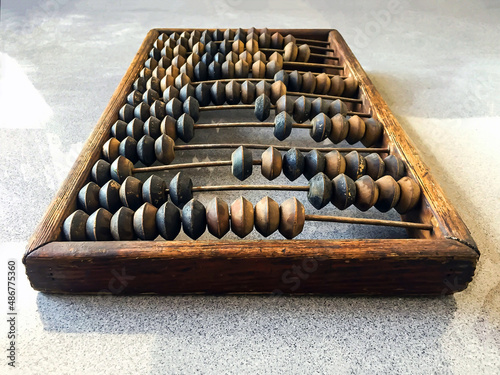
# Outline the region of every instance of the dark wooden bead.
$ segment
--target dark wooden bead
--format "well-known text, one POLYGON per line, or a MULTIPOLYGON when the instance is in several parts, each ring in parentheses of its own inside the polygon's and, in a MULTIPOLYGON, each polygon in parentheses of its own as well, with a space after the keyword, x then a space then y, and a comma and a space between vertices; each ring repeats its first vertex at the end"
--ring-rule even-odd
POLYGON ((91 172, 92 178, 92 180, 100 186, 104 185, 105 183, 111 179, 110 168, 111 164, 106 161, 102 159, 99 159, 94 165, 91 172))
POLYGON ((271 36, 267 33, 262 33, 259 37, 259 47, 262 48, 269 48, 271 45, 271 36))
POLYGON ((151 57, 145 61, 144 66, 149 69, 152 70, 157 67, 157 60, 151 57))
POLYGON ((385 172, 385 164, 381 157, 377 153, 374 153, 370 154, 365 157, 366 167, 366 172, 364 172, 372 178, 372 179, 377 180, 383 176, 385 172))
POLYGON ((351 178, 344 174, 340 174, 332 180, 332 186, 333 190, 332 195, 332 204, 340 210, 344 210, 351 206, 355 202, 356 196, 356 187, 355 183, 351 178))
POLYGON ((166 193, 167 187, 165 181, 161 178, 155 175, 151 175, 143 184, 142 189, 142 197, 143 201, 151 204, 156 207, 160 206, 167 201, 168 197, 166 193))
POLYGON ((89 217, 88 214, 81 210, 77 210, 70 215, 70 216, 66 218, 63 224, 63 234, 65 239, 69 241, 86 241, 86 223, 89 217))
POLYGON ((186 174, 182 172, 177 173, 174 177, 170 182, 169 187, 169 193, 171 200, 176 206, 181 208, 189 201, 194 197, 192 191, 193 185, 192 180, 186 174))
POLYGON ((103 158, 109 162, 113 162, 119 155, 119 150, 120 142, 116 138, 112 137, 103 145, 103 158))
POLYGON ((310 117, 313 118, 320 114, 328 114, 329 112, 329 104, 327 101, 320 97, 318 97, 311 102, 311 108, 310 117))
POLYGON ((247 78, 249 74, 250 66, 250 65, 246 60, 242 60, 240 59, 235 63, 234 70, 234 74, 236 78, 247 78))
POLYGON ((220 41, 223 40, 224 36, 222 31, 219 29, 217 29, 213 31, 212 35, 212 39, 216 41, 220 41))
POLYGON ((239 103, 241 98, 241 84, 233 80, 231 80, 225 87, 225 92, 226 102, 230 105, 234 105, 239 103))
POLYGON ((341 114, 337 114, 332 117, 332 130, 328 138, 335 144, 342 142, 346 138, 349 131, 349 124, 345 116, 341 114))
POLYGON ((219 239, 223 237, 229 230, 230 223, 229 222, 229 208, 226 202, 221 199, 216 197, 211 200, 208 204, 206 208, 206 215, 207 227, 210 233, 219 239))
POLYGON ((194 137, 194 123, 195 125, 193 118, 187 114, 182 114, 176 122, 176 133, 178 137, 182 140, 187 143, 194 137))
POLYGON ((296 99, 294 103, 293 116, 294 120, 299 123, 302 123, 309 119, 309 117, 311 110, 311 101, 309 100, 304 96, 301 96, 296 99))
POLYGON ((224 32, 224 39, 227 40, 233 40, 234 38, 234 30, 230 29, 226 29, 224 32))
POLYGON ((121 120, 118 120, 112 125, 111 130, 111 135, 120 141, 122 141, 127 135, 127 123, 121 120))
POLYGON ((287 86, 288 88, 289 78, 289 74, 284 70, 280 70, 275 74, 274 79, 276 82, 279 81, 283 82, 286 88, 287 86))
POLYGON ((175 46, 175 45, 173 46, 165 44, 161 51, 161 55, 168 58, 168 59, 172 60, 173 56, 173 49, 175 46))
POLYGON ((235 75, 235 67, 233 62, 231 61, 227 61, 227 60, 223 62, 221 66, 222 78, 225 79, 233 79, 235 75))
POLYGON ((179 99, 174 97, 174 98, 167 102, 165 109, 166 109, 166 114, 176 119, 178 119, 183 113, 182 103, 179 99))
POLYGON ((158 67, 162 68, 166 70, 171 64, 171 58, 170 58, 166 56, 162 56, 158 62, 158 67))
POLYGON ((269 97, 263 94, 261 94, 256 98, 255 102, 255 106, 254 113, 256 117, 259 121, 264 121, 269 117, 271 104, 269 97))
POLYGON ((361 141, 365 147, 370 147, 376 144, 381 139, 383 131, 383 127, 380 122, 372 118, 364 119, 365 127, 366 125, 365 133, 361 141))
POLYGON ((276 178, 281 174, 282 168, 282 160, 281 153, 275 147, 270 147, 264 151, 261 158, 262 162, 261 169, 262 175, 269 180, 272 180, 276 178))
POLYGON ((278 140, 282 141, 290 136, 292 130, 293 124, 293 120, 291 116, 286 112, 281 112, 275 116, 274 123, 275 124, 274 129, 274 135, 278 140))
POLYGON ((133 138, 129 136, 128 136, 120 143, 119 152, 120 154, 129 160, 134 164, 138 162, 139 158, 138 159, 137 148, 137 141, 133 138))
POLYGON ((216 61, 213 61, 209 64, 208 69, 208 78, 211 80, 217 80, 222 79, 222 70, 221 65, 220 63, 216 61))
POLYGON ((202 60, 195 65, 194 70, 194 74, 195 80, 199 82, 202 81, 208 80, 208 69, 206 64, 202 60))
POLYGON ((320 113, 311 120, 312 129, 310 131, 310 135, 316 142, 320 142, 324 141, 328 137, 331 132, 332 127, 332 123, 329 117, 325 113, 320 113))
POLYGON ((296 44, 292 42, 289 43, 285 45, 283 55, 284 61, 295 61, 297 58, 298 48, 296 44))
POLYGON ((243 181, 251 175, 253 170, 253 158, 251 150, 240 146, 232 153, 231 160, 232 164, 231 169, 233 175, 240 180, 243 181))
POLYGON ((385 168, 385 172, 386 174, 391 176, 397 181, 404 177, 406 173, 405 166, 402 160, 398 157, 394 155, 390 155, 385 158, 384 157, 385 168))
POLYGON ((125 207, 121 207, 112 217, 110 223, 110 231, 112 236, 114 240, 119 241, 133 240, 137 238, 134 231, 134 225, 133 221, 134 215, 134 211, 129 208, 125 207))
POLYGON ((99 205, 112 213, 116 212, 121 206, 120 195, 119 197, 119 192, 121 185, 113 180, 109 180, 106 184, 102 186, 99 192, 99 205))
POLYGON ((280 218, 279 231, 284 237, 288 239, 292 239, 299 235, 303 230, 305 222, 305 212, 304 205, 294 197, 286 200, 280 206, 280 218))
POLYGON ((138 77, 134 82, 132 86, 134 90, 136 90, 142 93, 143 92, 146 90, 146 79, 145 79, 142 77, 138 77))
POLYGON ((293 147, 292 149, 290 149, 284 154, 282 166, 284 175, 291 181, 295 180, 303 174, 305 161, 302 153, 293 147))
POLYGON ((218 81, 211 86, 210 92, 211 96, 211 100, 214 105, 222 105, 224 104, 226 99, 225 94, 225 84, 219 81, 218 81))
POLYGON ((232 52, 232 43, 230 40, 226 39, 219 44, 219 52, 224 55, 227 55, 231 50, 232 52))
POLYGON ((301 91, 307 93, 314 93, 314 92, 316 88, 316 77, 311 72, 307 72, 302 75, 302 84, 301 91))
POLYGON ((387 212, 391 209, 396 206, 399 201, 400 197, 400 186, 391 176, 387 175, 382 177, 375 181, 379 191, 379 196, 377 201, 375 204, 376 209, 382 212, 387 212))
POLYGON ((151 136, 145 135, 137 142, 137 154, 140 160, 144 165, 149 166, 156 161, 155 148, 155 141, 151 136))
MULTIPOLYGON (((142 101, 150 106, 152 103, 160 98, 158 92, 152 89, 147 89, 142 96, 142 101)), ((139 104, 141 103, 137 103, 137 105, 139 104)))
POLYGON ((305 155, 304 162, 304 170, 303 174, 308 180, 310 179, 320 172, 323 172, 325 168, 325 159, 324 155, 320 152, 315 149, 309 152, 305 155))
POLYGON ((139 76, 145 78, 146 81, 153 76, 152 75, 152 70, 146 67, 139 72, 139 76))
POLYGON ((301 74, 296 70, 289 74, 289 83, 287 87, 288 87, 289 91, 296 92, 300 92, 302 88, 302 74, 301 74))
POLYGON ((207 53, 213 56, 219 52, 219 48, 217 44, 212 41, 211 41, 204 45, 205 53, 205 54, 207 53))
POLYGON ((199 107, 199 103, 198 101, 195 97, 191 96, 184 101, 183 105, 183 109, 184 113, 189 115, 193 120, 195 122, 199 120, 200 114, 199 107))
POLYGON ((181 72, 175 79, 174 84, 177 89, 181 90, 181 88, 187 84, 191 83, 191 81, 190 77, 186 74, 181 72))
POLYGON ((325 156, 325 168, 324 172, 331 180, 340 174, 345 173, 346 166, 346 162, 344 156, 339 152, 335 150, 328 152, 325 156))
POLYGON ((245 41, 246 39, 246 35, 247 35, 246 31, 240 28, 238 28, 235 33, 234 39, 236 40, 245 41))
POLYGON ((188 98, 196 96, 195 95, 195 88, 189 83, 187 84, 185 84, 179 91, 179 100, 183 102, 185 102, 188 98))
POLYGON ((81 188, 78 194, 78 207, 90 214, 97 210, 100 206, 99 199, 99 194, 100 188, 97 184, 93 182, 88 182, 85 186, 81 188))
MULTIPOLYGON (((179 76, 180 72, 178 67, 174 65, 172 65, 167 69, 166 70, 166 76, 172 76, 175 82, 175 78, 176 78, 179 76)), ((180 89, 179 87, 178 89, 180 89)))
POLYGON ((252 65, 252 77, 255 78, 265 78, 266 74, 266 63, 262 61, 258 60, 260 61, 255 61, 252 65))
POLYGON ((356 194, 355 205, 358 209, 362 211, 366 211, 375 205, 378 200, 379 195, 379 191, 378 187, 370 176, 366 175, 361 177, 355 181, 356 189, 356 194))
POLYGON ((395 207, 396 211, 400 214, 404 214, 408 212, 416 206, 420 199, 421 191, 419 185, 411 178, 406 176, 397 181, 400 188, 400 198, 398 202, 395 207))
POLYGON ((258 97, 261 95, 265 95, 269 97, 271 96, 271 85, 269 82, 262 80, 256 84, 256 96, 258 97))
POLYGON ((327 95, 330 90, 331 82, 330 78, 327 74, 323 73, 316 76, 316 87, 314 93, 315 91, 316 94, 327 95))
POLYGON ((153 138, 153 139, 157 139, 161 134, 161 122, 158 118, 151 116, 144 124, 143 130, 144 130, 145 135, 147 135, 153 138))
POLYGON ((348 97, 356 97, 358 90, 358 83, 357 81, 353 76, 349 77, 344 80, 345 86, 343 94, 343 96, 348 97))
POLYGON ((346 138, 346 140, 349 144, 353 144, 359 142, 363 137, 365 133, 365 129, 366 127, 364 121, 359 116, 355 115, 355 116, 350 117, 348 121, 349 123, 349 129, 348 134, 346 138))
POLYGON ((332 195, 332 183, 328 176, 321 172, 310 179, 309 184, 309 189, 307 195, 309 202, 318 210, 324 207, 331 201, 332 195))
POLYGON ((346 116, 348 111, 347 107, 344 102, 339 99, 337 99, 331 103, 329 109, 329 113, 330 117, 332 117, 338 114, 340 114, 344 116, 346 116))
POLYGON ((280 97, 276 103, 276 113, 286 112, 287 113, 293 116, 293 112, 295 100, 290 96, 284 95, 280 97))
POLYGON ((144 122, 137 118, 132 119, 127 125, 127 135, 133 138, 137 141, 141 139, 143 137, 144 133, 144 122))
POLYGON ((207 224, 206 219, 206 211, 204 205, 196 199, 192 199, 182 208, 182 224, 184 232, 186 235, 195 240, 197 239, 205 232, 207 224))
POLYGON ((166 116, 165 103, 159 100, 157 100, 152 104, 150 108, 150 112, 151 116, 159 120, 160 121, 166 116))
POLYGON ((243 197, 240 197, 234 201, 231 205, 231 231, 241 238, 246 237, 253 230, 254 224, 254 209, 252 203, 243 197))
POLYGON ((366 162, 364 157, 356 151, 352 151, 345 156, 346 163, 346 167, 345 174, 354 180, 358 179, 366 173, 366 162))
POLYGON ((112 216, 110 212, 102 208, 100 208, 92 214, 88 219, 86 223, 86 234, 88 239, 94 241, 108 241, 113 239, 111 235, 110 227, 110 223, 112 216))
POLYGON ((178 99, 179 97, 179 90, 173 86, 168 86, 163 92, 163 99, 165 103, 168 103, 171 99, 176 98, 178 99))
POLYGON ((133 106, 135 106, 139 104, 142 101, 143 95, 140 91, 136 90, 133 90, 127 97, 127 103, 133 106))
POLYGON ((270 60, 266 65, 266 69, 265 77, 269 79, 272 79, 276 73, 282 69, 283 67, 283 63, 275 60, 270 60))
POLYGON ((120 198, 122 205, 131 209, 134 210, 138 209, 143 203, 142 196, 142 189, 143 183, 135 177, 129 176, 125 180, 121 185, 119 192, 120 198))
POLYGON ((199 40, 202 44, 207 44, 212 41, 212 37, 211 33, 207 30, 206 30, 202 32, 200 37, 199 40))
POLYGON ((111 164, 110 173, 112 178, 119 183, 123 183, 128 176, 132 176, 132 169, 134 168, 134 164, 128 159, 121 155, 111 164))
POLYGON ((211 86, 205 83, 200 83, 202 84, 198 84, 195 90, 196 98, 201 106, 207 106, 210 104, 211 98, 211 86))
POLYGON ((275 32, 271 37, 271 44, 272 48, 277 49, 282 49, 283 47, 283 43, 284 39, 282 35, 278 32, 275 32))
POLYGON ((156 218, 157 208, 150 204, 146 202, 134 213, 133 220, 134 231, 138 238, 145 240, 154 240, 158 236, 158 232, 156 224, 156 218))
POLYGON ((255 101, 256 93, 256 88, 254 83, 250 81, 246 80, 248 81, 244 81, 241 85, 241 102, 244 104, 251 104, 255 101))
POLYGON ((142 121, 146 121, 150 116, 150 106, 147 104, 143 102, 141 103, 135 107, 134 112, 134 116, 142 121))
MULTIPOLYGON (((187 66, 184 68, 184 72, 189 75, 188 73, 191 72, 194 74, 194 67, 201 61, 201 57, 199 57, 203 54, 191 53, 186 60, 186 64, 182 67, 187 66)), ((192 79, 193 81, 194 76, 195 75, 189 77, 192 79)), ((200 42, 199 46, 204 46, 200 42)), ((182 73, 182 68, 180 70, 182 73)))
POLYGON ((120 108, 119 113, 119 119, 128 123, 130 121, 134 118, 134 107, 131 105, 127 103, 120 108))
POLYGON ((286 95, 287 89, 284 83, 280 81, 275 81, 271 86, 271 93, 270 97, 271 101, 272 104, 276 104, 279 99, 280 98, 285 95, 286 95))
POLYGON ((155 141, 154 146, 155 158, 159 161, 164 164, 170 164, 174 160, 175 156, 175 152, 174 148, 176 143, 168 135, 163 134, 155 141))
POLYGON ((181 226, 181 218, 179 209, 175 206, 172 202, 168 201, 161 206, 158 210, 156 214, 156 224, 160 235, 166 240, 174 240, 180 232, 181 226))
POLYGON ((169 38, 175 41, 177 41, 180 36, 177 32, 174 32, 170 34, 169 38))
POLYGON ((273 200, 270 197, 266 196, 257 203, 255 207, 255 227, 258 232, 265 237, 267 237, 274 233, 279 227, 280 221, 280 209, 278 203, 273 200))
MULTIPOLYGON (((188 46, 189 46, 188 41, 188 39, 184 37, 180 37, 177 41, 177 45, 174 49, 174 56, 176 48, 178 48, 178 54, 185 55, 186 55, 188 46)), ((200 37, 200 41, 202 40, 200 37)))
POLYGON ((228 52, 227 53, 221 52, 223 53, 219 52, 214 55, 213 61, 219 63, 222 67, 222 65, 226 60, 226 56, 228 52))

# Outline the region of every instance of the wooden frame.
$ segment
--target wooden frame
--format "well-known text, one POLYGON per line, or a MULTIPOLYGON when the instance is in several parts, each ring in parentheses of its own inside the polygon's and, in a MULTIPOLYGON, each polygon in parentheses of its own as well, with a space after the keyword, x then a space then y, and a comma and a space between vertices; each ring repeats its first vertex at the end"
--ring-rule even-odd
POLYGON ((405 162, 409 174, 420 184, 423 194, 419 209, 414 210, 402 219, 430 222, 434 228, 432 232, 416 230, 410 232, 411 239, 357 240, 195 241, 61 242, 62 221, 76 208, 76 197, 80 188, 88 181, 92 165, 99 159, 102 147, 108 138, 111 125, 116 121, 119 108, 123 105, 130 88, 147 58, 152 44, 162 32, 181 32, 185 29, 154 29, 149 32, 66 179, 29 242, 24 259, 27 274, 33 287, 43 292, 66 293, 154 293, 167 294, 190 293, 310 293, 331 294, 345 293, 364 294, 448 294, 463 290, 472 279, 479 253, 467 228, 419 157, 415 148, 366 74, 338 31, 290 29, 272 30, 302 38, 313 38, 327 40, 347 75, 352 75, 358 80, 364 99, 358 110, 368 111, 384 125, 384 144, 405 162), (293 273, 294 267, 301 267, 301 272, 293 273))

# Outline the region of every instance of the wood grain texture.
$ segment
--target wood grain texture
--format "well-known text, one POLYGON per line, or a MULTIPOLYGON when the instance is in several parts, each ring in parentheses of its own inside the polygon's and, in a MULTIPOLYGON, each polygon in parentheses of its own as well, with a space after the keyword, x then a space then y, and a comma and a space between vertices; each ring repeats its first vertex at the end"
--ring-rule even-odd
POLYGON ((327 294, 347 293, 364 294, 450 294, 464 289, 472 277, 478 255, 467 246, 451 240, 434 240, 404 239, 400 240, 355 240, 319 241, 305 240, 261 241, 165 241, 147 242, 143 241, 115 242, 53 242, 28 255, 26 262, 28 275, 33 288, 45 292, 68 293, 108 293, 127 294, 150 293, 164 294, 195 293, 312 293, 327 294))

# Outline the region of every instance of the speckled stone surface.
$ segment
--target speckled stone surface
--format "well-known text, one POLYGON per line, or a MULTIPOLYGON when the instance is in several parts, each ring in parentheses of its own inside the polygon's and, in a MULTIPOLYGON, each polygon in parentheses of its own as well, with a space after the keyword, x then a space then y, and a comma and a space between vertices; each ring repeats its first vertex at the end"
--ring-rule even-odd
MULTIPOLYGON (((411 3, 403 0, 362 2, 294 1, 281 2, 229 0, 223 1, 151 1, 143 3, 122 0, 111 4, 99 1, 11 1, 1 3, 0 44, 0 174, 0 280, 6 280, 7 259, 18 260, 18 312, 17 369, 7 372, 6 356, 0 356, 1 373, 44 374, 188 373, 341 373, 421 373, 492 374, 500 372, 500 199, 499 96, 500 72, 498 42, 500 9, 497 1, 477 1, 464 4, 448 1, 411 3), (71 166, 148 30, 157 26, 180 27, 271 27, 338 28, 418 149, 422 157, 468 225, 482 253, 475 278, 466 291, 451 297, 432 298, 272 297, 245 296, 217 297, 142 297, 58 296, 39 294, 30 288, 20 261, 27 240, 71 166)), ((398 230, 355 229, 338 225, 336 237, 381 237, 406 235, 398 230)), ((229 173, 213 169, 196 175, 197 185, 221 180, 229 173)), ((326 226, 306 226, 302 238, 324 238, 326 226)), ((209 131, 206 136, 219 137, 221 142, 234 140, 238 133, 209 131)), ((7 347, 7 323, 2 314, 0 328, 2 353, 7 347)), ((198 154, 197 161, 227 156, 227 151, 198 154)), ((0 311, 7 311, 5 287, 0 287, 0 311)), ((262 129, 246 132, 242 139, 262 137, 262 129)), ((236 195, 227 193, 220 196, 230 202, 236 195)), ((277 193, 273 197, 280 202, 288 196, 277 193)), ((247 195, 255 204, 262 195, 247 195)), ((289 142, 302 140, 303 135, 297 134, 289 142)), ((251 183, 261 174, 256 168, 251 183)), ((178 160, 193 160, 192 154, 178 160)), ((287 183, 281 176, 275 183, 287 183)), ((198 133, 193 142, 203 140, 198 133)), ((200 198, 206 204, 208 195, 200 198)))

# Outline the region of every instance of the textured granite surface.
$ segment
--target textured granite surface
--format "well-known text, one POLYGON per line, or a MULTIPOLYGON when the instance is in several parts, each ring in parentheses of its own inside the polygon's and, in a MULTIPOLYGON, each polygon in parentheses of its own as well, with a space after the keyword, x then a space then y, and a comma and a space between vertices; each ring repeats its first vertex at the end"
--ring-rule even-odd
MULTIPOLYGON (((5 280, 7 259, 19 260, 17 369, 8 373, 152 373, 424 373, 491 374, 500 372, 500 232, 499 118, 500 53, 498 48, 500 7, 496 1, 479 1, 463 4, 445 1, 408 2, 403 0, 362 2, 294 1, 151 1, 143 3, 122 0, 117 2, 52 0, 11 1, 1 3, 0 44, 0 176, 0 280, 5 280), (148 29, 159 26, 180 27, 271 27, 338 28, 419 150, 422 157, 468 225, 482 253, 476 276, 466 291, 451 297, 436 298, 198 297, 149 297, 55 296, 36 293, 30 288, 20 261, 27 240, 62 181, 129 64, 148 29)), ((359 236, 405 236, 401 231, 360 230, 338 226, 338 237, 359 236)), ((307 227, 302 238, 320 238, 325 235, 325 227, 307 227)), ((222 178, 221 171, 212 170, 198 177, 197 183, 222 178)), ((5 318, 0 325, 1 350, 7 347, 5 318)), ((7 309, 4 286, 0 288, 0 312, 7 309)), ((7 373, 6 356, 1 355, 1 373, 7 373)), ((236 134, 218 134, 221 140, 235 139, 236 134)), ((197 154, 198 160, 205 160, 208 154, 197 154)), ((249 131, 245 138, 260 136, 249 131)), ((276 199, 281 202, 285 197, 276 193, 276 199)))

